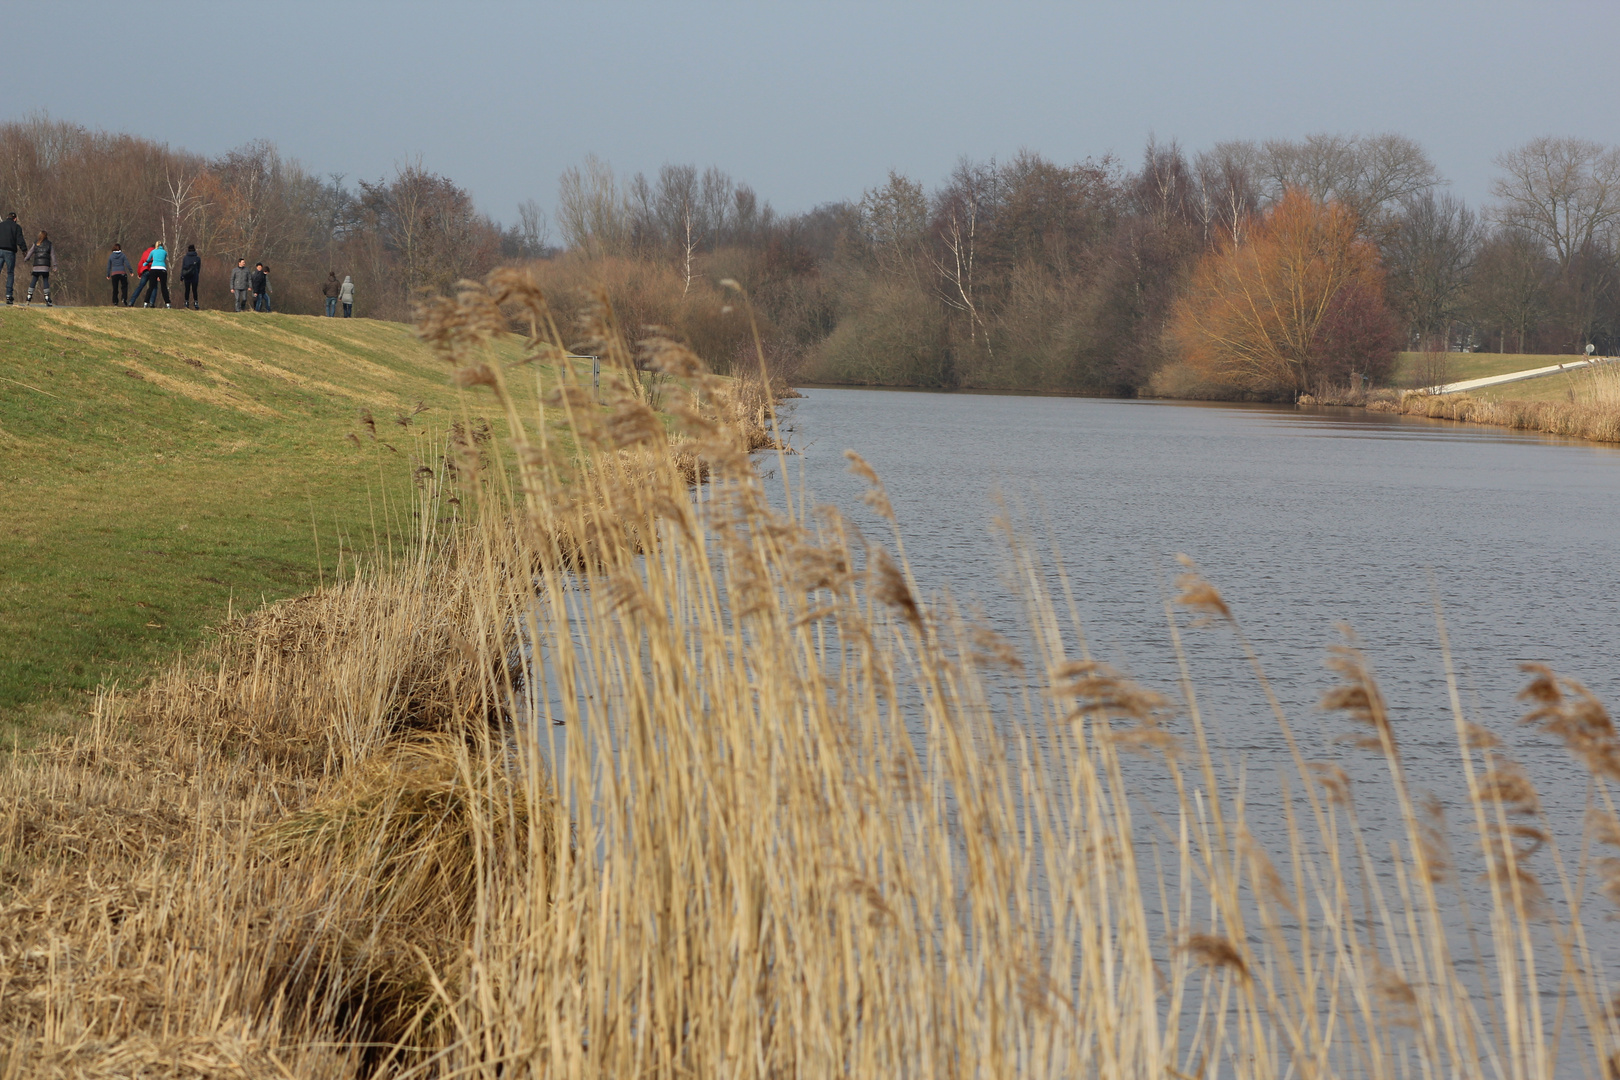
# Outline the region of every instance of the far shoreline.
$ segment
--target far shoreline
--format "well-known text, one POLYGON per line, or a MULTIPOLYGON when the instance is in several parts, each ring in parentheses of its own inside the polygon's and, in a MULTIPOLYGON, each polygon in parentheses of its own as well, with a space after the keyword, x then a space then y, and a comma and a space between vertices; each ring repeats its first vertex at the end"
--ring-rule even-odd
POLYGON ((795 391, 824 389, 928 394, 1064 398, 1190 406, 1309 412, 1341 410, 1496 428, 1568 442, 1602 446, 1620 446, 1620 416, 1599 406, 1513 399, 1485 400, 1462 394, 1428 394, 1421 391, 1384 389, 1371 392, 1387 396, 1366 402, 1316 402, 1182 398, 1151 395, 1130 396, 1043 390, 932 387, 911 385, 837 383, 796 381, 790 384, 795 391))

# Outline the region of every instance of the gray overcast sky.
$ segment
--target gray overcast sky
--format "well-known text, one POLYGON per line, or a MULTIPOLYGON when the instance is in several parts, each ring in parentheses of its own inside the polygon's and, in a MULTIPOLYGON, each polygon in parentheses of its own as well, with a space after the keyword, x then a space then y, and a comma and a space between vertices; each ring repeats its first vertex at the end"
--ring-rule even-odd
POLYGON ((1620 4, 1613 0, 1409 2, 859 3, 385 3, 248 0, 229 4, 13 3, 0 18, 11 74, 6 117, 44 109, 59 119, 147 136, 208 155, 263 137, 314 170, 375 179, 411 157, 467 186, 485 212, 510 223, 525 197, 552 207, 559 171, 593 151, 627 174, 677 160, 719 165, 786 212, 857 195, 896 168, 934 187, 961 156, 1004 158, 1027 146, 1061 162, 1112 152, 1134 166, 1150 132, 1195 150, 1225 138, 1296 137, 1314 131, 1398 131, 1421 141, 1458 193, 1476 203, 1487 197, 1494 155, 1540 133, 1569 134, 1620 144, 1620 4))

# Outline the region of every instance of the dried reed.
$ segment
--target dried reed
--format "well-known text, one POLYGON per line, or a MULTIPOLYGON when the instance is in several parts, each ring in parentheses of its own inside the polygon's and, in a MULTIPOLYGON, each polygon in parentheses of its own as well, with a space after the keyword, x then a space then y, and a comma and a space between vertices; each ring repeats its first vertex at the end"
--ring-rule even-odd
MULTIPOLYGON (((423 333, 443 346, 461 381, 506 409, 512 437, 468 485, 473 508, 453 535, 425 536, 415 557, 233 623, 216 648, 133 693, 104 696, 87 731, 0 771, 0 1076, 967 1077, 1027 1075, 1178 1077, 1608 1076, 1620 1042, 1607 979, 1588 939, 1581 862, 1565 867, 1525 774, 1456 707, 1457 757, 1471 794, 1458 835, 1408 786, 1399 734, 1368 663, 1351 644, 1332 657, 1341 684, 1326 701, 1358 728, 1403 826, 1388 851, 1370 845, 1346 770, 1302 757, 1281 707, 1275 717, 1295 756, 1289 788, 1256 811, 1216 758, 1191 681, 1174 706, 1091 659, 1069 605, 1044 587, 1053 568, 1011 531, 1011 556, 1028 608, 1026 644, 996 636, 918 590, 896 530, 891 552, 832 513, 769 505, 728 385, 670 342, 652 342, 600 406, 564 364, 535 416, 518 415, 507 382, 530 375, 480 354, 498 308, 527 310, 537 353, 559 346, 538 287, 509 275, 426 312, 423 333), (1182 797, 1144 822, 1129 777, 1135 768, 1160 769, 1182 797), (1268 852, 1248 827, 1258 812, 1286 822, 1290 848, 1268 852), (676 441, 646 404, 649 370, 663 371, 676 441), (1458 895, 1486 894, 1482 934, 1457 922, 1458 895)), ((1528 720, 1566 742, 1594 784, 1594 843, 1615 843, 1613 725, 1582 689, 1537 669, 1528 720)), ((1189 572, 1170 631, 1233 634, 1270 694, 1233 610, 1209 583, 1189 572)), ((878 476, 855 457, 879 508, 888 505, 878 476)))

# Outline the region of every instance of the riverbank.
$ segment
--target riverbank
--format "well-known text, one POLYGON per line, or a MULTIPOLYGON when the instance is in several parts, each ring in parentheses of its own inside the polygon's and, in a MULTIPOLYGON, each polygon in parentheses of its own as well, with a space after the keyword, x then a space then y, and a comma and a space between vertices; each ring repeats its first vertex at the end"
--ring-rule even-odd
POLYGON ((1300 407, 1327 405, 1360 407, 1376 412, 1386 412, 1502 427, 1604 443, 1620 443, 1620 371, 1612 363, 1593 366, 1582 363, 1580 367, 1521 382, 1509 382, 1469 392, 1376 389, 1368 391, 1348 388, 1300 397, 1300 407))
MULTIPOLYGON (((1327 713, 1284 708, 1311 686, 1263 684, 1275 708, 1221 709, 1221 686, 1254 682, 1281 629, 1240 630, 1241 610, 1192 569, 1153 596, 1185 694, 1175 702, 1090 656, 1116 644, 1077 625, 1077 594, 1027 533, 1004 530, 1013 618, 999 621, 937 594, 897 543, 916 485, 890 491, 865 459, 825 450, 864 518, 810 511, 786 474, 763 479, 742 438, 688 399, 670 403, 689 443, 671 446, 636 395, 595 414, 559 394, 580 454, 549 453, 518 427, 508 448, 523 480, 456 527, 443 544, 233 622, 212 646, 136 692, 101 697, 88 728, 0 765, 0 1076, 639 1077, 1236 1075, 1259 1080, 1315 1075, 1603 1075, 1620 1036, 1607 1011, 1604 863, 1588 863, 1581 833, 1543 809, 1509 745, 1472 715, 1385 695, 1361 651, 1333 649, 1327 713), (699 499, 674 451, 697 452, 713 469, 699 499), (1427 798, 1433 766, 1466 788, 1449 807, 1427 798), (1259 732, 1280 750, 1262 766, 1252 757, 1259 732), (1194 698, 1199 656, 1218 665, 1194 698)), ((1274 482, 1304 458, 1297 444, 1215 460, 1173 406, 1026 402, 1114 423, 1058 467, 1089 490, 1109 477, 1093 463, 1156 420, 1160 450, 1213 472, 1252 469, 1272 485, 1136 481, 1096 506, 1148 513, 1126 536, 1133 551, 1175 539, 1170 488, 1251 518, 1278 503, 1320 508, 1323 484, 1274 482)), ((1581 688, 1539 667, 1526 677, 1536 726, 1577 755, 1556 773, 1559 789, 1607 788, 1616 750, 1608 719, 1581 688)), ((1278 572, 1316 561, 1340 531, 1292 511, 1307 557, 1221 529, 1289 611, 1314 592, 1280 586, 1278 572)), ((963 478, 986 470, 982 448, 963 445, 968 468, 941 469, 936 451, 913 462, 951 517, 964 516, 963 478)), ((1363 553, 1390 542, 1364 497, 1343 503, 1363 553)), ((1048 459, 1057 443, 976 414, 982 431, 1048 459)), ((476 353, 458 369, 493 412, 507 405, 476 353)), ((1328 476, 1367 491, 1332 434, 1328 476)), ((1427 487, 1415 509, 1426 536, 1443 517, 1427 487)), ((935 531, 955 565, 995 566, 935 531)), ((1081 597, 1121 567, 1086 561, 1081 597)), ((962 430, 917 414, 936 439, 963 444, 962 430)), ((1359 579, 1333 559, 1341 593, 1359 579)), ((1210 422, 1261 412, 1206 409, 1210 422)), ((1333 428, 1291 413, 1283 424, 1333 428)), ((1362 450, 1413 448, 1380 438, 1362 450)), ((702 379, 699 403, 724 392, 702 379)))
POLYGON ((1596 442, 1620 443, 1620 408, 1613 404, 1562 400, 1491 399, 1463 394, 1430 394, 1404 393, 1395 403, 1371 402, 1367 407, 1376 411, 1386 411, 1529 431, 1596 442))
POLYGON ((0 543, 6 552, 0 583, 0 740, 29 739, 85 713, 102 683, 133 679, 200 640, 205 628, 262 602, 306 593, 355 565, 402 549, 428 478, 441 477, 447 437, 463 417, 445 365, 404 324, 358 319, 104 308, 11 309, 0 315, 0 486, 6 505, 0 543))

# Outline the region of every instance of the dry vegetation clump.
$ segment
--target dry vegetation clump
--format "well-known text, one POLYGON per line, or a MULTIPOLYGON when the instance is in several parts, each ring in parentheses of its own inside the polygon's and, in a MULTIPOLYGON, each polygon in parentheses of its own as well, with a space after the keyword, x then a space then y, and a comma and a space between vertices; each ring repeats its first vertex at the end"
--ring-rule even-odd
POLYGON ((1406 414, 1486 424, 1601 442, 1620 442, 1620 404, 1599 398, 1573 402, 1551 401, 1489 400, 1461 394, 1431 394, 1409 391, 1401 396, 1399 411, 1406 414))
MULTIPOLYGON (((604 301, 626 330, 625 339, 633 342, 648 327, 662 328, 664 333, 677 338, 710 361, 709 367, 723 375, 749 370, 755 362, 753 335, 749 319, 731 295, 705 275, 686 281, 675 267, 647 260, 618 257, 589 258, 576 253, 530 264, 527 269, 552 305, 557 325, 565 331, 564 345, 587 354, 612 344, 586 329, 604 301)), ((763 337, 777 338, 769 324, 761 327, 763 337)))
POLYGON ((1370 388, 1364 385, 1351 384, 1343 386, 1320 386, 1314 394, 1302 394, 1295 403, 1302 407, 1319 406, 1359 406, 1374 411, 1393 411, 1400 398, 1399 392, 1384 388, 1370 388))
MULTIPOLYGON (((1192 686, 1174 704, 1093 660, 1082 629, 1045 590, 1052 569, 1009 528, 1011 568, 1025 586, 1027 637, 1012 642, 918 589, 882 480, 855 454, 850 461, 892 534, 868 540, 833 511, 804 511, 786 476, 778 510, 719 396, 728 386, 672 342, 650 343, 647 377, 624 378, 600 408, 562 364, 536 415, 520 417, 505 386, 526 371, 490 363, 477 339, 519 306, 542 328, 550 316, 534 283, 507 276, 428 310, 423 335, 442 342, 460 380, 508 411, 509 444, 494 446, 468 524, 401 567, 370 571, 305 601, 246 618, 211 652, 133 694, 104 697, 89 730, 0 770, 0 1076, 810 1077, 1142 1076, 1147 1077, 1605 1076, 1620 1043, 1609 981, 1589 937, 1610 871, 1560 862, 1525 774, 1457 706, 1455 755, 1470 792, 1457 830, 1409 784, 1401 733, 1365 659, 1349 645, 1330 660, 1341 684, 1325 700, 1383 771, 1355 784, 1337 763, 1306 760, 1280 707, 1274 717, 1295 758, 1288 793, 1263 798, 1220 763, 1192 686), (1144 816, 1133 800, 1135 769, 1157 770, 1181 798, 1144 816), (1354 808, 1372 797, 1397 809, 1395 833, 1369 837, 1354 808), (647 420, 656 371, 682 450, 647 420), (1281 818, 1292 843, 1270 852, 1249 826, 1281 818)), ((1574 852, 1620 841, 1610 787, 1620 746, 1603 707, 1575 683, 1532 671, 1529 722, 1564 741, 1591 776, 1599 815, 1574 852)), ((1264 685, 1253 651, 1221 594, 1188 568, 1170 631, 1229 634, 1264 685)), ((561 346, 542 330, 535 355, 561 346)))
POLYGON ((555 841, 553 822, 542 777, 521 786, 502 767, 505 650, 484 631, 509 624, 475 594, 465 565, 449 557, 350 581, 234 620, 210 652, 166 672, 134 695, 102 698, 87 732, 10 762, 0 775, 0 1057, 18 1075, 287 1075, 345 1075, 405 1059, 445 1015, 433 975, 453 979, 467 944, 481 858, 526 858, 555 841))

